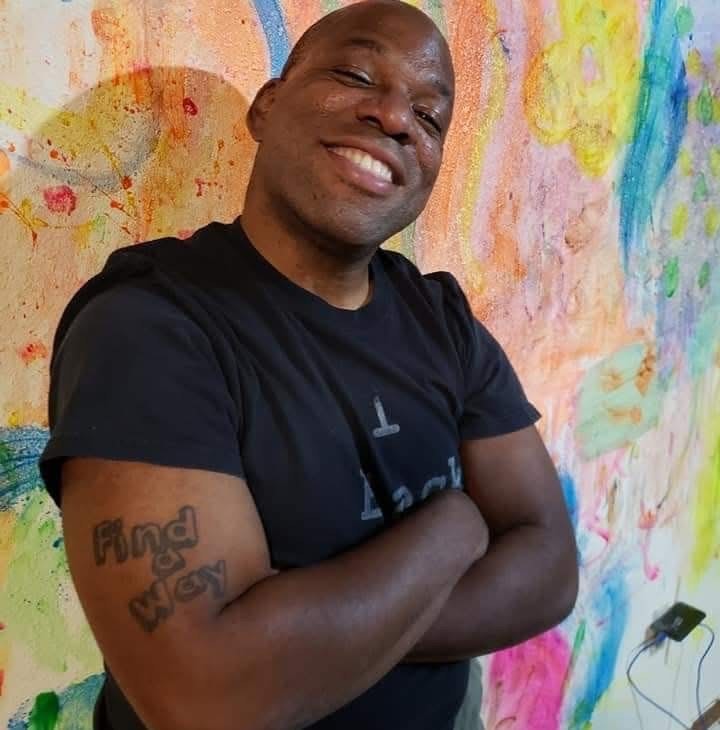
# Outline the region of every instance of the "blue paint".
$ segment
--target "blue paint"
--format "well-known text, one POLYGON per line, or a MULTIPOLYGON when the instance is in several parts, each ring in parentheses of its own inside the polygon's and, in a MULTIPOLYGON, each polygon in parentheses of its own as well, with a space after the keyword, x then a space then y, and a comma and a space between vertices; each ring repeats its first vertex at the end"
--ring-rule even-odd
POLYGON ((26 493, 33 489, 43 487, 37 465, 39 457, 43 450, 48 439, 48 434, 47 430, 34 427, 22 428, 0 428, 0 511, 9 509, 12 503, 26 493))
POLYGON ((571 730, 582 730, 590 722, 597 703, 610 686, 616 667, 620 646, 627 623, 629 604, 626 580, 621 570, 616 567, 607 577, 595 595, 589 612, 588 631, 591 635, 591 640, 585 642, 585 646, 593 651, 587 662, 588 669, 583 684, 580 688, 571 723, 571 730))
POLYGON ((577 532, 578 521, 579 517, 579 506, 577 492, 572 476, 562 471, 559 475, 562 489, 569 515, 575 532, 577 532))
MULTIPOLYGON (((92 727, 92 715, 95 702, 104 680, 104 674, 95 674, 58 692, 59 706, 59 712, 55 730, 75 730, 92 727)), ((29 722, 29 716, 33 702, 29 700, 23 704, 9 721, 7 730, 27 730, 29 722)))
POLYGON ((270 56, 271 75, 275 77, 279 76, 285 62, 289 55, 291 47, 280 3, 276 0, 255 0, 255 9, 265 34, 270 56))
POLYGON ((620 234, 624 263, 626 267, 632 250, 643 243, 643 236, 652 216, 653 206, 658 194, 676 161, 687 124, 689 94, 685 68, 675 22, 677 0, 654 0, 650 18, 649 40, 645 51, 633 140, 627 154, 619 189, 621 201, 620 234))

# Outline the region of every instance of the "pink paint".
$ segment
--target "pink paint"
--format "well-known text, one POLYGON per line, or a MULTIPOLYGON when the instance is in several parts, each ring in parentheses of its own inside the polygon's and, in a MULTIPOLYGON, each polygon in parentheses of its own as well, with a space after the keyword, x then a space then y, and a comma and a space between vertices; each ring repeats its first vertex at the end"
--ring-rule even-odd
POLYGON ((489 670, 489 680, 486 686, 485 702, 488 709, 488 730, 498 730, 511 727, 516 730, 559 730, 565 685, 571 658, 571 652, 568 642, 560 630, 554 629, 518 646, 496 653, 491 660, 489 670))
POLYGON ((192 99, 186 96, 183 100, 183 107, 184 111, 187 115, 194 116, 198 114, 198 109, 196 105, 192 99))
POLYGON ((76 195, 70 187, 66 185, 47 188, 43 191, 44 198, 47 208, 52 212, 70 214, 75 210, 77 201, 76 195))
POLYGON ((594 83, 599 80, 601 74, 593 49, 589 46, 585 46, 582 51, 582 73, 584 82, 589 85, 594 83))

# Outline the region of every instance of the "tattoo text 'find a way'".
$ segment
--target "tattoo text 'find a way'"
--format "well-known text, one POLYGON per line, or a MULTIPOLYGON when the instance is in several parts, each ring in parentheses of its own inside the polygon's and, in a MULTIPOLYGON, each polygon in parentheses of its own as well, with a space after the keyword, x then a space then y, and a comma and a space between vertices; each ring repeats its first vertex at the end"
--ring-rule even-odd
POLYGON ((116 563, 121 564, 128 560, 141 558, 149 553, 152 557, 151 569, 156 578, 149 588, 129 602, 130 613, 145 631, 150 632, 173 614, 177 603, 185 603, 209 590, 214 599, 221 599, 225 593, 226 576, 225 561, 220 559, 213 564, 205 564, 178 577, 171 589, 167 580, 186 567, 186 561, 180 551, 195 547, 198 543, 198 536, 195 509, 187 504, 180 509, 177 517, 163 526, 152 522, 134 525, 127 534, 121 518, 101 522, 93 529, 93 552, 96 565, 105 566, 111 554, 116 563))

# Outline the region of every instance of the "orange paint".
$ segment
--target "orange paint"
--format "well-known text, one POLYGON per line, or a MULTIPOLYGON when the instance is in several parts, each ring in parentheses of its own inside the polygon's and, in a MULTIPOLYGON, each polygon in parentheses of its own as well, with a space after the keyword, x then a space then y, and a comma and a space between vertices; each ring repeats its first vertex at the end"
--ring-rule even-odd
POLYGON ((10 161, 6 153, 2 150, 0 150, 0 177, 10 171, 10 161))
POLYGON ((637 389, 641 394, 645 395, 650 383, 655 375, 656 355, 653 350, 648 350, 635 377, 635 384, 637 389))
POLYGON ((28 365, 40 359, 45 359, 48 355, 48 351, 45 345, 39 341, 35 341, 27 344, 19 350, 19 354, 25 364, 28 365))

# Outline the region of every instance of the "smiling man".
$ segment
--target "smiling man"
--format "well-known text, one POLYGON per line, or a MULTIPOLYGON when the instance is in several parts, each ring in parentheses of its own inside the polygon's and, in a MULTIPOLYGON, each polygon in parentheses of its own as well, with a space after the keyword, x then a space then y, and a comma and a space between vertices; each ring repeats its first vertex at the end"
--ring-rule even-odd
POLYGON ((576 550, 557 476, 533 422, 538 418, 500 346, 472 314, 457 281, 448 273, 422 275, 408 260, 378 247, 421 214, 437 178, 452 112, 454 79, 448 46, 427 16, 400 2, 370 0, 327 15, 300 39, 282 75, 262 86, 248 113, 248 127, 259 145, 243 213, 232 225, 213 223, 183 242, 170 238, 121 249, 71 301, 59 325, 52 359, 50 405, 51 437, 40 463, 47 488, 62 509, 66 548, 74 582, 108 670, 94 717, 95 730, 294 730, 451 730, 467 692, 469 659, 520 641, 556 624, 572 609, 577 589, 576 550))

